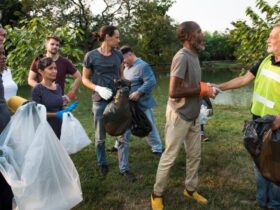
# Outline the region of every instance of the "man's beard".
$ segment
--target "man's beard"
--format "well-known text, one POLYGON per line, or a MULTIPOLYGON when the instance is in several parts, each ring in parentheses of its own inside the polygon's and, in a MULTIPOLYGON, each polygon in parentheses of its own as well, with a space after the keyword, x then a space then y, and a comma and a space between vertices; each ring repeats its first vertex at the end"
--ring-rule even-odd
POLYGON ((201 45, 199 45, 199 49, 197 50, 201 51, 205 50, 205 45, 203 44, 201 45))
POLYGON ((199 43, 195 42, 195 44, 194 42, 192 46, 194 50, 195 49, 197 52, 200 51, 205 50, 205 45, 203 43, 199 43))
POLYGON ((55 55, 58 53, 58 50, 53 50, 49 51, 50 54, 55 55))
POLYGON ((271 47, 267 47, 267 53, 272 53, 273 52, 273 48, 271 47))

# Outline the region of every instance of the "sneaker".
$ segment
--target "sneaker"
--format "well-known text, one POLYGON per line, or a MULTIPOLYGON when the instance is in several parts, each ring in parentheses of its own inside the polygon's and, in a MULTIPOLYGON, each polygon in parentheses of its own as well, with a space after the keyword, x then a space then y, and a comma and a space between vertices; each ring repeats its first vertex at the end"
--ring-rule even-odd
POLYGON ((191 198, 195 200, 199 203, 203 204, 207 204, 208 202, 209 201, 197 192, 196 191, 191 194, 192 193, 190 193, 186 190, 185 189, 183 193, 187 198, 191 198))
POLYGON ((105 175, 107 175, 109 170, 107 165, 100 165, 99 167, 99 171, 102 176, 105 177, 107 176, 105 175))
POLYGON ((124 171, 126 172, 122 172, 121 175, 125 177, 128 181, 133 182, 137 181, 136 180, 136 178, 134 174, 129 171, 124 171))
POLYGON ((209 139, 207 136, 203 135, 201 135, 201 141, 204 142, 208 141, 209 139))
POLYGON ((116 147, 112 147, 112 148, 106 150, 109 152, 113 153, 118 152, 118 149, 116 147))
POLYGON ((163 198, 159 196, 154 196, 156 195, 151 194, 151 206, 152 210, 163 210, 164 207, 163 202, 163 198))

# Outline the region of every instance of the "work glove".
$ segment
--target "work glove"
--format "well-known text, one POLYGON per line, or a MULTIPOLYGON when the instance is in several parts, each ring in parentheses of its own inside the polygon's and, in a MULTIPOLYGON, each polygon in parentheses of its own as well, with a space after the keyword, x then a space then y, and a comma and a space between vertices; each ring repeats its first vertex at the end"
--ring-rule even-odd
POLYGON ((106 100, 110 99, 111 98, 113 93, 112 92, 109 88, 96 85, 95 90, 100 96, 101 97, 106 100))
POLYGON ((214 86, 213 88, 210 84, 203 82, 201 82, 199 83, 200 87, 200 95, 201 97, 206 96, 211 97, 211 98, 215 97, 214 92, 214 86))
POLYGON ((77 107, 78 103, 78 101, 76 101, 74 102, 68 106, 63 110, 56 112, 56 114, 57 118, 62 119, 63 115, 63 113, 71 112, 72 111, 77 107))

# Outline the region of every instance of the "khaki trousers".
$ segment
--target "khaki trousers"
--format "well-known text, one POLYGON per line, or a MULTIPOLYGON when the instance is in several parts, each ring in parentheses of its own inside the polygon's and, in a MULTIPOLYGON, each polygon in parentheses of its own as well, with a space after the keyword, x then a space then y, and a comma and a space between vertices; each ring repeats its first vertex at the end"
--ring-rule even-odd
POLYGON ((192 121, 188 121, 182 120, 176 112, 172 110, 170 106, 167 106, 166 114, 165 139, 165 148, 164 152, 161 157, 158 167, 156 177, 156 181, 154 185, 154 194, 160 196, 163 194, 167 185, 169 176, 170 170, 174 163, 179 153, 182 144, 184 144, 185 149, 186 153, 186 173, 185 186, 187 190, 191 191, 195 191, 197 187, 198 181, 198 170, 201 158, 201 149, 200 130, 200 126, 198 120, 192 121))

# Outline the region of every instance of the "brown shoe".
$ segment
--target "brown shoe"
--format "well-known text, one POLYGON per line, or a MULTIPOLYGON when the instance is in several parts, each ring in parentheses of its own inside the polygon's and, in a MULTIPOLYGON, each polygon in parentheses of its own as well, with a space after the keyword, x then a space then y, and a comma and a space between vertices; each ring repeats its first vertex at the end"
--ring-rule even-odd
POLYGON ((201 135, 201 141, 204 142, 208 141, 210 139, 205 135, 201 135))

